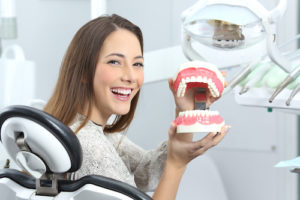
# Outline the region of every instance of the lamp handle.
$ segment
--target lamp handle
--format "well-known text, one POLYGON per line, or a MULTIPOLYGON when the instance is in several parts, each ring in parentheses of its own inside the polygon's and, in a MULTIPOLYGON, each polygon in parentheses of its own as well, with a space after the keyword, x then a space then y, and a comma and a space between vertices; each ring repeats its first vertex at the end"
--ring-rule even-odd
POLYGON ((205 59, 193 49, 191 45, 192 45, 191 42, 191 36, 187 34, 184 31, 182 42, 182 48, 183 52, 187 59, 191 61, 196 60, 200 60, 205 61, 205 59))
POLYGON ((287 9, 287 0, 280 0, 277 6, 272 10, 271 11, 269 17, 269 19, 270 23, 274 23, 278 18, 283 16, 287 9))

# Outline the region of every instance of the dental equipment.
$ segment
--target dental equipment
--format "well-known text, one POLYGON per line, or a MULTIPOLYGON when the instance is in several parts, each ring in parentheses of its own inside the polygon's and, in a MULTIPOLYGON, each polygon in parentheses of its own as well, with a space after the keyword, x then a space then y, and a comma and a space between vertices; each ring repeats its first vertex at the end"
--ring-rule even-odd
POLYGON ((179 113, 179 116, 174 120, 177 125, 177 133, 185 133, 208 132, 220 132, 224 122, 223 118, 219 115, 218 111, 207 110, 206 105, 209 92, 215 99, 221 96, 224 89, 224 78, 222 74, 215 65, 209 63, 198 61, 193 61, 181 65, 177 74, 173 79, 173 88, 177 95, 177 97, 182 97, 186 94, 187 90, 194 89, 195 110, 190 110, 184 111, 179 113))
MULTIPOLYGON (((228 0, 209 0, 204 1, 198 1, 195 5, 188 9, 182 14, 183 28, 183 38, 182 43, 183 51, 187 58, 191 60, 206 60, 192 47, 193 40, 214 49, 222 50, 225 54, 226 51, 239 51, 245 48, 249 48, 258 43, 266 42, 267 45, 266 52, 270 59, 289 74, 283 83, 279 85, 269 100, 271 103, 283 88, 297 78, 300 72, 300 67, 290 72, 290 62, 281 54, 276 45, 277 40, 276 27, 276 23, 279 17, 283 15, 286 9, 287 4, 286 0, 280 0, 277 6, 271 11, 266 10, 257 0, 250 1, 228 0)), ((227 92, 236 85, 252 71, 252 67, 256 65, 254 63, 250 63, 238 76, 233 79, 226 91, 227 92)), ((259 59, 263 57, 258 54, 259 59)))
POLYGON ((10 156, 26 174, 15 169, 0 169, 0 189, 1 199, 9 199, 22 200, 26 199, 43 200, 50 200, 54 199, 61 200, 69 200, 74 199, 79 200, 83 200, 87 199, 92 200, 104 199, 111 200, 151 200, 151 197, 132 186, 113 179, 94 175, 85 176, 78 180, 65 180, 69 173, 77 171, 80 167, 82 162, 82 152, 80 144, 76 136, 71 129, 55 118, 48 114, 40 110, 25 106, 10 106, 2 110, 0 114, 0 140, 10 156))
MULTIPOLYGON (((0 11, 1 15, 0 32, 0 43, 2 39, 16 39, 17 37, 17 21, 16 17, 15 0, 0 0, 0 11)), ((2 47, 0 44, 0 57, 2 53, 2 47)))
POLYGON ((258 82, 262 79, 265 74, 269 71, 272 65, 264 63, 260 63, 259 62, 252 72, 247 78, 249 77, 249 80, 245 82, 245 83, 241 89, 239 93, 241 95, 245 93, 251 88, 258 82))
POLYGON ((300 83, 291 93, 289 97, 286 102, 286 105, 289 106, 290 106, 292 100, 295 96, 300 90, 300 83))

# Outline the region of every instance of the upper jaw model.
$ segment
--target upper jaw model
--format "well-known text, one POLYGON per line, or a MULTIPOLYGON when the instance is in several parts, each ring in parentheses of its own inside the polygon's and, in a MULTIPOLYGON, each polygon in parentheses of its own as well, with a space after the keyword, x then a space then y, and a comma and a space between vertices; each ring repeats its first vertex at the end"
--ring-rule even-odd
POLYGON ((218 111, 214 111, 206 110, 207 92, 207 89, 214 98, 217 98, 221 96, 224 89, 224 78, 222 74, 214 64, 198 61, 193 61, 182 64, 176 76, 173 80, 174 81, 173 88, 177 95, 177 97, 183 97, 188 89, 196 88, 196 91, 200 91, 195 95, 196 110, 191 110, 180 112, 178 117, 174 120, 177 126, 177 133, 184 133, 207 132, 220 132, 224 122, 223 118, 219 115, 218 111))

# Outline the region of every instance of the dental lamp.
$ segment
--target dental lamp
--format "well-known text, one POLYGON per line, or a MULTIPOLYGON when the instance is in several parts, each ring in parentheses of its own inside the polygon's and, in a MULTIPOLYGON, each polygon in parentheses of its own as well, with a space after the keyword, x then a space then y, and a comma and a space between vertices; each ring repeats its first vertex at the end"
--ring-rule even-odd
MULTIPOLYGON (((217 50, 221 51, 221 55, 235 54, 258 44, 266 46, 265 52, 258 54, 255 50, 250 54, 256 54, 256 59, 248 60, 247 66, 229 83, 226 90, 228 91, 235 87, 240 81, 250 74, 259 61, 266 55, 284 71, 289 74, 284 81, 277 87, 275 91, 269 99, 270 104, 278 94, 289 84, 296 79, 300 72, 300 68, 291 69, 289 60, 281 54, 276 44, 277 40, 276 25, 277 20, 284 14, 287 4, 286 0, 280 0, 278 4, 274 9, 270 11, 266 9, 256 0, 247 1, 245 0, 202 0, 182 13, 183 29, 182 47, 185 55, 189 60, 208 60, 205 56, 199 54, 194 45, 198 43, 211 49, 212 51, 217 50)), ((246 63, 239 62, 235 64, 239 66, 246 63)))

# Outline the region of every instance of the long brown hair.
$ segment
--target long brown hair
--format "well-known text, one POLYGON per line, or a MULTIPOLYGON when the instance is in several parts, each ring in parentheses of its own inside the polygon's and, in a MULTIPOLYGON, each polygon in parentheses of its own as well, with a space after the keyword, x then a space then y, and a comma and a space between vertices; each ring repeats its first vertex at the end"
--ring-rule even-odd
MULTIPOLYGON (((110 16, 101 16, 87 23, 78 30, 71 42, 63 59, 57 83, 54 92, 44 108, 45 111, 51 114, 63 122, 64 124, 69 125, 74 119, 77 114, 88 108, 87 117, 75 132, 77 132, 88 122, 91 112, 91 108, 94 97, 93 83, 96 65, 97 63, 100 51, 105 39, 113 32, 121 28, 131 31, 138 39, 140 43, 142 54, 143 52, 143 37, 140 28, 126 19, 114 14, 110 16)), ((104 127, 104 132, 109 133, 120 132, 126 129, 130 124, 134 116, 140 92, 138 92, 132 100, 130 110, 126 115, 117 116, 112 124, 104 127)))

